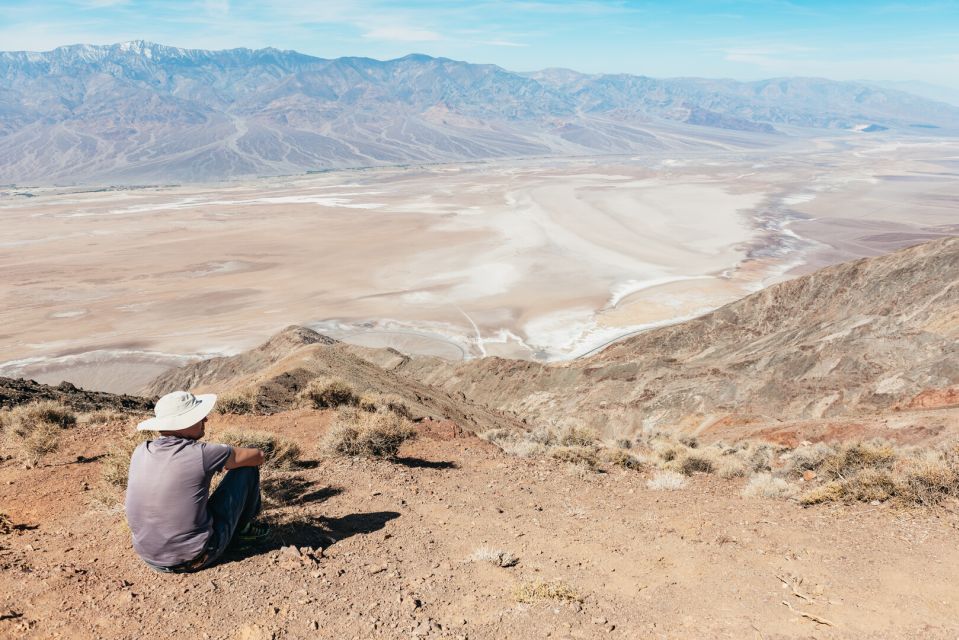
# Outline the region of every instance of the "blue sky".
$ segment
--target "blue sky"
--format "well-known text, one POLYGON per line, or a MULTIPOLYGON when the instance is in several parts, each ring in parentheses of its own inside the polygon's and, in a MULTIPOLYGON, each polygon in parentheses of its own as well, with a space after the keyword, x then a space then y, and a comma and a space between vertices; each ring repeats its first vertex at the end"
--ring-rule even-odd
POLYGON ((874 2, 755 0, 699 2, 572 1, 535 0, 462 2, 361 0, 347 1, 274 0, 270 2, 238 0, 167 1, 105 0, 0 0, 0 50, 47 50, 63 44, 82 43, 107 44, 136 38, 189 48, 276 47, 326 57, 357 55, 388 59, 414 52, 498 65, 520 71, 562 66, 586 72, 623 72, 661 77, 676 76, 728 77, 746 80, 791 75, 812 75, 832 78, 921 81, 959 89, 959 1, 916 3, 878 0, 874 2))

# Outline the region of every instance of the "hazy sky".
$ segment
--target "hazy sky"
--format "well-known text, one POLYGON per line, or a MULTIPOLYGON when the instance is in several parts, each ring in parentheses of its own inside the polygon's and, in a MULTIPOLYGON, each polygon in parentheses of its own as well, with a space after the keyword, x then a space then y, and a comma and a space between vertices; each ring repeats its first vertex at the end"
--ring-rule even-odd
POLYGON ((698 2, 658 2, 574 0, 566 2, 548 0, 463 2, 360 0, 276 0, 270 1, 0 0, 0 50, 47 50, 63 44, 82 43, 103 44, 140 39, 189 48, 278 47, 324 57, 355 55, 386 59, 417 52, 475 62, 493 63, 519 71, 559 66, 587 72, 623 72, 656 76, 697 76, 754 79, 788 75, 812 75, 840 79, 912 80, 959 88, 959 1, 929 2, 875 2, 749 0, 698 2))

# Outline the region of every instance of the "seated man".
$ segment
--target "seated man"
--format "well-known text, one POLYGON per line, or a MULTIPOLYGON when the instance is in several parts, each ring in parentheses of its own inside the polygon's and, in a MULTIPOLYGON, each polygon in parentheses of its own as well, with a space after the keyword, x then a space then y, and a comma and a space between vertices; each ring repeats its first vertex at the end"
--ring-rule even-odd
POLYGON ((260 510, 259 467, 265 459, 260 449, 199 442, 205 432, 206 420, 216 401, 216 395, 195 395, 178 390, 160 398, 155 407, 155 417, 140 423, 137 430, 159 431, 160 437, 140 444, 133 452, 130 464, 125 508, 135 551, 151 567, 162 572, 190 572, 210 566, 222 555, 233 540, 251 542, 267 537, 269 530, 253 521, 260 510), (208 494, 212 476, 223 469, 229 470, 212 496, 208 494))

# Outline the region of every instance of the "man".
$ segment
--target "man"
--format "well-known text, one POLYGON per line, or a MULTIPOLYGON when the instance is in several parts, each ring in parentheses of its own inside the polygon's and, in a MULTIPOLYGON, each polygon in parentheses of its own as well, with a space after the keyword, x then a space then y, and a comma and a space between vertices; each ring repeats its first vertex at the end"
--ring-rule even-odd
POLYGON ((253 521, 260 510, 259 467, 264 461, 264 454, 258 449, 199 442, 205 432, 206 420, 216 401, 216 394, 196 395, 183 391, 175 391, 160 398, 155 407, 155 417, 140 423, 137 430, 159 431, 160 437, 140 444, 133 452, 130 465, 125 508, 135 550, 146 563, 158 571, 175 573, 195 571, 209 566, 218 560, 233 540, 250 543, 265 538, 269 532, 268 528, 253 521), (224 469, 228 471, 213 495, 209 495, 210 482, 214 474, 224 469))

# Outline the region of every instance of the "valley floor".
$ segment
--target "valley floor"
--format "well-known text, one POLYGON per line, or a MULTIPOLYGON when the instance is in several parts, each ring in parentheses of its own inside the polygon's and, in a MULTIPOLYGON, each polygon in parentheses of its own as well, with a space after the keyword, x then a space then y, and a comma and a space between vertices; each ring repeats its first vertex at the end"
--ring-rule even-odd
POLYGON ((653 491, 646 488, 647 474, 623 469, 600 474, 559 462, 508 457, 492 445, 438 421, 420 425, 420 438, 404 447, 397 462, 318 458, 315 447, 332 414, 302 410, 269 417, 214 417, 209 431, 235 426, 279 432, 300 442, 309 464, 295 471, 265 473, 264 484, 274 501, 265 514, 273 523, 276 539, 249 553, 234 553, 225 563, 195 575, 160 575, 149 570, 132 552, 122 510, 103 506, 100 457, 121 434, 122 427, 85 425, 69 431, 68 442, 40 468, 25 470, 10 458, 0 463, 0 504, 16 527, 0 537, 0 636, 7 638, 409 638, 955 638, 959 630, 957 515, 953 505, 930 512, 871 505, 802 507, 792 502, 740 497, 742 481, 697 475, 680 491, 653 491), (576 598, 519 602, 515 594, 524 583, 564 584, 576 598), (511 552, 520 562, 508 568, 467 560, 482 547, 511 552), (298 557, 283 546, 324 548, 321 555, 298 557))

